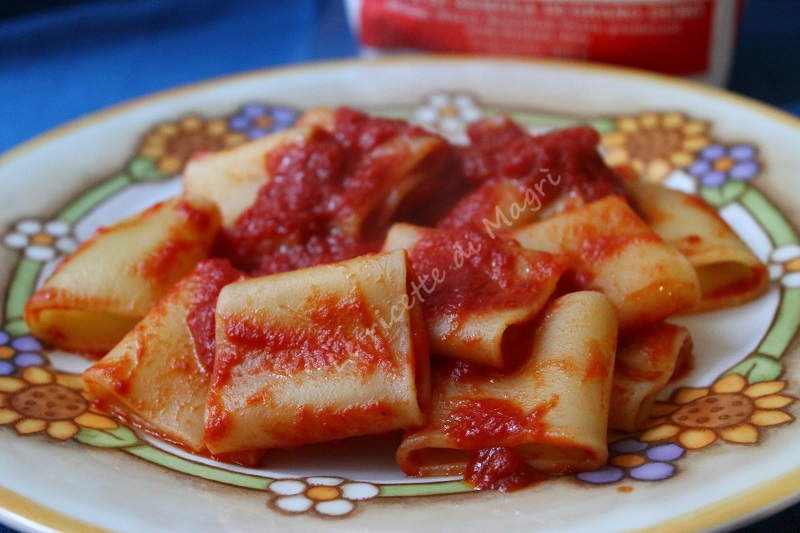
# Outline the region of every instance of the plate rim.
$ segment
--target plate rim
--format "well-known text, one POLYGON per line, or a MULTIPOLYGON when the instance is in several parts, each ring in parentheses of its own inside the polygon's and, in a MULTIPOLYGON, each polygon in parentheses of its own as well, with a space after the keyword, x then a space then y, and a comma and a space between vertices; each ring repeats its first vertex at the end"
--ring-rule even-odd
POLYGON ((515 56, 483 56, 456 54, 404 54, 397 55, 312 61, 248 70, 185 83, 122 101, 79 116, 51 128, 0 153, 0 167, 32 150, 70 132, 146 105, 176 97, 183 93, 190 93, 234 83, 263 78, 294 75, 311 71, 338 70, 354 66, 376 68, 388 65, 423 63, 437 63, 466 64, 471 63, 518 64, 527 68, 540 66, 565 71, 581 71, 604 74, 615 77, 626 77, 648 81, 673 88, 682 88, 739 106, 744 106, 768 116, 800 131, 800 118, 786 111, 751 97, 689 79, 624 66, 557 58, 530 58, 515 56))

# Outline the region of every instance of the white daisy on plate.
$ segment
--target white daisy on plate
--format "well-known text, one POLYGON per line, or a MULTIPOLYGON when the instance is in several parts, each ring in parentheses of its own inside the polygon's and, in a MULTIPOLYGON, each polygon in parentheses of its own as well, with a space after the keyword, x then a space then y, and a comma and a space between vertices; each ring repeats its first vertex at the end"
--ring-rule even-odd
POLYGON ((791 288, 795 288, 800 287, 800 245, 796 244, 787 244, 775 248, 770 255, 768 268, 770 272, 770 276, 773 281, 779 280, 784 287, 791 288))
POLYGON ((274 495, 269 504, 276 509, 287 513, 298 514, 312 511, 325 516, 338 517, 350 514, 355 508, 357 501, 373 498, 379 494, 379 488, 371 483, 349 481, 339 477, 318 476, 299 479, 282 479, 274 481, 269 485, 268 490, 274 495))
POLYGON ((422 105, 415 110, 413 121, 448 138, 454 142, 467 142, 466 128, 469 124, 483 117, 483 112, 470 95, 462 93, 449 93, 439 92, 429 96, 422 105))
POLYGON ((11 230, 4 236, 3 244, 10 249, 23 251, 26 258, 36 261, 44 262, 72 252, 77 248, 77 241, 74 237, 71 224, 62 220, 53 220, 44 222, 30 218, 18 221, 11 230))

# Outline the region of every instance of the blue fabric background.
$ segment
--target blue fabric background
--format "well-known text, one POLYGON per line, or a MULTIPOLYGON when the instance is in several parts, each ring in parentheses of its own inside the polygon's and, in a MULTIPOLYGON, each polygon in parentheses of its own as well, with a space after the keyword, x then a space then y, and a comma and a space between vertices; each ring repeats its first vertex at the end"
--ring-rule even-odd
MULTIPOLYGON (((341 0, 193 0, 0 0, 0 153, 65 122, 109 106, 164 89, 230 73, 307 61, 356 56, 357 48, 347 26, 341 0)), ((750 0, 745 12, 737 54, 728 88, 800 116, 800 0, 750 0)), ((800 505, 740 530, 745 533, 800 531, 800 505)), ((0 525, 0 533, 11 531, 0 525)))

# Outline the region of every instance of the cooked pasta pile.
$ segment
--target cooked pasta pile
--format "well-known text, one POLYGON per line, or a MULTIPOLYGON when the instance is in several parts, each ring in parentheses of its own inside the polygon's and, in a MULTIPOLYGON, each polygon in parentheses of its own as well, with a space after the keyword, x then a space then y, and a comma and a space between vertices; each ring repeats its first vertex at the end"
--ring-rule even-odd
POLYGON ((718 215, 700 199, 636 180, 626 169, 609 169, 597 151, 598 133, 584 126, 533 136, 503 116, 482 120, 469 127, 470 143, 462 146, 402 121, 371 117, 350 108, 311 110, 289 129, 223 152, 197 154, 184 170, 182 194, 99 231, 63 262, 29 300, 24 315, 32 333, 52 345, 98 359, 82 376, 97 407, 194 453, 252 465, 268 450, 371 434, 403 432, 396 462, 410 476, 463 475, 478 487, 513 490, 540 476, 597 469, 606 463, 608 431, 635 432, 644 428, 657 393, 691 366, 692 337, 685 328, 666 322, 671 316, 736 305, 759 297, 767 287, 766 269, 718 215))

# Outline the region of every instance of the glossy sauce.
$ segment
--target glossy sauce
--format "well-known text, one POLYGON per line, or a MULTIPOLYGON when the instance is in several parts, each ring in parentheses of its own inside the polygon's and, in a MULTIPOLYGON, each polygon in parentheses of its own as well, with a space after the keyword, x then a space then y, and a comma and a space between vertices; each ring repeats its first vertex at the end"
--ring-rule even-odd
POLYGON ((464 480, 472 485, 478 490, 496 490, 502 492, 510 492, 527 487, 547 479, 546 475, 535 470, 529 465, 512 450, 506 447, 492 447, 482 449, 475 453, 465 469, 464 480))
POLYGON ((189 227, 201 233, 209 231, 214 224, 215 218, 212 211, 204 209, 199 209, 193 206, 189 201, 181 200, 175 206, 175 212, 185 223, 189 227))
MULTIPOLYGON (((164 299, 180 297, 184 294, 188 294, 189 302, 186 308, 186 325, 198 359, 207 374, 211 372, 215 355, 215 322, 214 313, 217 296, 224 285, 243 278, 243 274, 232 267, 226 260, 213 259, 199 262, 181 281, 170 289, 164 299)), ((125 397, 131 394, 132 382, 136 377, 136 366, 143 363, 155 353, 148 348, 152 344, 147 327, 140 323, 133 328, 143 339, 136 344, 137 354, 135 358, 122 358, 107 366, 101 363, 91 369, 106 376, 104 381, 112 384, 113 390, 118 396, 125 397)), ((172 375, 184 377, 195 373, 194 364, 190 366, 187 360, 182 357, 175 357, 170 368, 172 375)), ((150 315, 158 313, 162 318, 166 312, 164 306, 156 306, 150 311, 150 315)), ((157 394, 157 389, 153 388, 153 393, 157 394)))
POLYGON ((458 316, 471 311, 525 306, 530 300, 530 295, 539 292, 555 277, 559 276, 567 265, 561 257, 544 252, 526 250, 514 242, 491 238, 482 232, 468 230, 456 231, 425 231, 420 240, 416 242, 410 253, 414 270, 418 276, 434 277, 435 270, 443 280, 430 294, 421 293, 427 312, 432 315, 449 315, 458 316))
POLYGON ((223 403, 217 396, 210 394, 208 400, 206 407, 204 434, 204 438, 207 443, 213 443, 221 441, 231 433, 233 429, 233 421, 232 416, 223 403))
POLYGON ((187 310, 186 323, 190 332, 196 353, 202 365, 209 373, 212 369, 215 355, 215 311, 216 303, 219 293, 226 284, 246 278, 244 274, 231 266, 227 260, 202 260, 187 277, 193 285, 191 296, 191 307, 187 310))
MULTIPOLYGON (((288 144, 269 153, 265 162, 271 180, 260 190, 254 204, 238 218, 234 228, 222 237, 218 247, 221 254, 229 256, 235 265, 249 272, 262 275, 344 260, 378 250, 391 222, 391 215, 398 191, 387 184, 408 154, 402 150, 384 150, 378 158, 374 152, 382 144, 399 137, 432 136, 402 121, 374 118, 349 108, 340 108, 335 113, 335 122, 332 132, 318 127, 305 142, 288 144)), ((442 139, 439 151, 446 151, 449 147, 442 139)))
POLYGON ((465 197, 439 224, 443 228, 480 227, 485 217, 494 220, 495 207, 500 205, 489 191, 500 181, 505 180, 519 183, 522 191, 517 201, 522 203, 525 189, 536 191, 542 207, 569 196, 579 197, 587 203, 613 194, 625 196, 619 175, 605 164, 597 150, 600 135, 592 128, 581 126, 559 130, 539 136, 530 135, 507 118, 492 118, 472 124, 468 130, 470 145, 460 150, 461 170, 466 181, 478 187, 474 195, 465 197))
POLYGON ((512 401, 496 398, 462 399, 449 413, 444 423, 444 431, 461 449, 474 450, 500 445, 515 445, 523 440, 536 442, 541 439, 548 427, 544 419, 557 402, 552 401, 538 407, 526 414, 521 408, 512 401))

